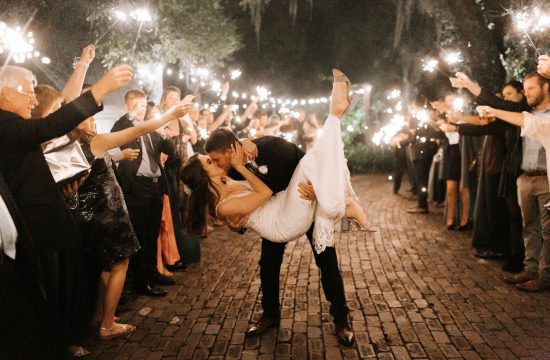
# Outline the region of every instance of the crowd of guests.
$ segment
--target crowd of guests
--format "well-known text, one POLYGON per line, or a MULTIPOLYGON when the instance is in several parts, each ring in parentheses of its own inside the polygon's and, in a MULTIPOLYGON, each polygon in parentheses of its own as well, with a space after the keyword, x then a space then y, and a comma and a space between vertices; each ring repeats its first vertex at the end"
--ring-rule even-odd
MULTIPOLYGON (((284 136, 297 142, 305 150, 311 147, 318 135, 319 125, 314 114, 307 114, 302 110, 280 116, 259 111, 257 101, 252 101, 242 114, 235 114, 235 106, 226 103, 228 84, 224 85, 215 113, 192 105, 193 95, 183 98, 179 87, 168 86, 157 103, 149 101, 145 93, 137 88, 127 91, 124 98, 125 114, 115 122, 110 133, 97 134, 93 115, 101 111, 103 98, 109 93, 121 90, 129 84, 133 74, 132 68, 124 64, 106 73, 95 85, 84 84, 87 70, 95 55, 95 48, 91 45, 84 48, 72 74, 61 92, 46 84, 36 84, 36 77, 23 67, 5 66, 0 72, 0 321, 2 358, 26 359, 76 357, 90 354, 83 344, 92 333, 106 340, 130 334, 137 329, 134 325, 121 323, 116 315, 118 306, 134 294, 158 297, 166 296, 170 285, 174 284, 173 273, 200 259, 200 237, 187 232, 183 223, 188 195, 179 175, 186 160, 195 152, 205 153, 204 147, 210 133, 219 128, 231 129, 241 138, 254 140, 267 135, 284 136), (62 175, 75 166, 72 162, 79 155, 88 168, 83 173, 62 175), (71 156, 60 152, 68 148, 71 156)), ((210 218, 204 237, 219 223, 215 218, 210 218)))
POLYGON ((513 81, 504 83, 499 91, 492 93, 461 72, 450 78, 451 86, 468 94, 477 106, 475 113, 462 110, 462 100, 455 91, 423 108, 411 104, 405 125, 390 141, 394 160, 393 189, 394 195, 399 193, 403 176, 407 171, 411 184, 410 191, 416 204, 406 209, 409 214, 425 214, 429 212, 429 203, 444 209, 447 231, 472 231, 472 245, 476 258, 503 260, 504 281, 523 291, 541 291, 550 289, 550 198, 546 149, 549 137, 550 105, 550 57, 542 55, 538 60, 538 71, 525 75, 523 82, 513 81))

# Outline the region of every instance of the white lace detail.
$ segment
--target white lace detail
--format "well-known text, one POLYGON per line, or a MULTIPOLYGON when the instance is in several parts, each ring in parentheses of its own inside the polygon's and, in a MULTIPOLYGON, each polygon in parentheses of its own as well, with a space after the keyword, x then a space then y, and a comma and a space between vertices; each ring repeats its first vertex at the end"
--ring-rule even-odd
POLYGON ((322 253, 327 247, 334 247, 335 229, 333 220, 323 217, 317 217, 316 215, 313 236, 313 246, 315 250, 318 254, 322 253))

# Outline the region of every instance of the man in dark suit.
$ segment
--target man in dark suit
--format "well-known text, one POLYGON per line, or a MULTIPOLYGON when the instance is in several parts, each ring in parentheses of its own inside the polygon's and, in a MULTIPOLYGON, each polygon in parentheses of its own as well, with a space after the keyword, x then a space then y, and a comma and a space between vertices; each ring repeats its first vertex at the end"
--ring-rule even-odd
MULTIPOLYGON (((285 190, 300 159, 304 156, 304 152, 295 145, 281 138, 270 136, 266 136, 253 141, 255 148, 255 160, 247 166, 275 193, 285 190)), ((262 298, 263 316, 259 321, 251 324, 245 334, 250 337, 262 335, 271 328, 279 325, 280 316, 279 285, 280 269, 286 244, 273 242, 262 237, 262 246, 260 263, 260 277, 263 294, 262 298)), ((354 342, 354 335, 348 320, 349 311, 347 307, 342 278, 339 270, 336 252, 334 247, 328 247, 321 253, 313 252, 316 263, 321 271, 321 280, 326 298, 331 303, 330 312, 333 316, 338 340, 344 345, 351 346, 354 342)), ((235 135, 227 129, 219 129, 211 133, 205 147, 211 159, 233 179, 243 179, 231 166, 231 145, 238 141, 235 135)), ((306 234, 308 239, 312 243, 313 224, 306 234)))
MULTIPOLYGON (((34 93, 35 77, 31 72, 21 67, 7 66, 0 75, 0 170, 20 212, 21 216, 37 246, 41 262, 41 269, 44 276, 48 309, 45 315, 48 319, 48 332, 57 336, 59 319, 58 308, 59 287, 58 282, 60 269, 56 259, 73 239, 75 234, 71 215, 59 189, 52 176, 42 152, 41 143, 68 133, 81 122, 102 109, 101 103, 105 95, 127 84, 131 78, 133 72, 129 66, 123 65, 113 69, 92 86, 91 90, 43 119, 30 120, 32 108, 38 104, 34 93)), ((50 349, 59 356, 66 351, 58 344, 52 343, 50 349)))
MULTIPOLYGON (((146 295, 155 296, 163 296, 167 295, 167 290, 154 286, 153 282, 165 285, 175 284, 173 279, 160 275, 157 271, 157 239, 159 234, 162 214, 163 200, 163 190, 168 188, 163 168, 160 164, 160 156, 162 152, 169 156, 169 161, 173 161, 176 155, 174 146, 170 139, 165 139, 155 132, 143 136, 121 147, 122 151, 127 148, 140 150, 138 157, 134 160, 123 160, 119 162, 117 170, 133 227, 140 243, 141 248, 131 261, 133 270, 136 277, 138 290, 146 295)), ((128 113, 123 116, 112 126, 111 133, 135 126, 134 123, 144 121, 147 102, 145 93, 140 90, 130 90, 125 96, 125 106, 128 113)))
POLYGON ((50 338, 45 319, 42 315, 46 309, 46 300, 37 249, 34 242, 30 236, 9 189, 0 173, 0 347, 4 359, 26 359, 47 358, 54 355, 48 353, 48 344, 55 340, 50 338))

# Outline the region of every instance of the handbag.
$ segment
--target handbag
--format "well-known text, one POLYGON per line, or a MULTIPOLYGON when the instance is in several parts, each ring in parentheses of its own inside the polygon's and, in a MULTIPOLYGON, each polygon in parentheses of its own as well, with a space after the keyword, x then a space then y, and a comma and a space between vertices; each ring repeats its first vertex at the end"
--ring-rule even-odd
POLYGON ((80 145, 77 141, 71 141, 68 136, 64 136, 50 140, 42 145, 45 159, 56 184, 60 186, 64 186, 90 173, 91 168, 80 145))

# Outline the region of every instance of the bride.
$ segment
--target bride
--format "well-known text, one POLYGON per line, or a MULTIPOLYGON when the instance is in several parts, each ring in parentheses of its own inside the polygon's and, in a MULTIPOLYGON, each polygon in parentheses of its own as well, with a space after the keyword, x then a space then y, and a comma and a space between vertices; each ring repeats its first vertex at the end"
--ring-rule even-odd
POLYGON ((216 214, 218 218, 227 224, 244 223, 244 227, 254 230, 263 237, 275 242, 288 242, 305 234, 314 222, 314 247, 319 254, 328 246, 334 246, 334 235, 343 217, 352 222, 361 231, 372 231, 367 224, 366 216, 352 189, 341 138, 340 119, 353 105, 355 98, 349 99, 349 81, 343 73, 335 69, 333 73, 334 79, 329 114, 317 143, 300 161, 294 172, 287 189, 274 195, 271 189, 249 170, 245 166, 245 156, 241 145, 237 141, 232 147, 231 166, 244 177, 246 181, 236 181, 228 177, 208 156, 196 154, 189 159, 183 168, 180 175, 190 194, 185 222, 190 232, 199 234, 205 229, 208 212, 216 214), (316 200, 312 201, 301 198, 298 191, 300 182, 309 181, 313 186, 316 200))

